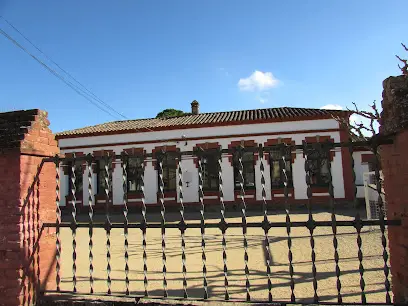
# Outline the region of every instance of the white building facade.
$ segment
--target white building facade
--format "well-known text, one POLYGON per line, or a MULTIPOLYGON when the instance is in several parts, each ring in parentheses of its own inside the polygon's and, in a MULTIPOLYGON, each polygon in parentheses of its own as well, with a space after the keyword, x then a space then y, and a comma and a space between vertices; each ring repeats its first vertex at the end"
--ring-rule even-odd
MULTIPOLYGON (((190 152, 199 147, 205 152, 213 152, 218 149, 233 149, 240 145, 246 147, 271 146, 282 142, 293 145, 301 145, 306 141, 307 143, 329 141, 336 143, 348 141, 347 131, 341 129, 338 122, 331 116, 349 116, 348 112, 327 110, 288 108, 200 114, 193 104, 193 114, 175 118, 159 119, 148 119, 108 123, 97 126, 59 133, 57 137, 61 153, 68 155, 75 153, 76 157, 90 154, 97 156, 108 154, 120 155, 125 152, 130 155, 127 161, 128 184, 127 200, 130 205, 141 205, 143 196, 146 205, 158 205, 159 178, 155 153, 160 151, 173 152, 190 152), (142 162, 131 157, 140 153, 151 155, 142 162), (144 193, 140 187, 140 175, 143 171, 144 193)), ((265 154, 262 161, 257 152, 242 157, 245 195, 245 199, 248 204, 262 202, 261 161, 263 164, 266 196, 266 200, 271 203, 282 201, 284 194, 281 163, 275 161, 272 154, 265 154)), ((322 161, 316 175, 312 180, 312 196, 317 201, 327 200, 329 196, 326 176, 329 162, 334 190, 334 197, 339 200, 352 200, 354 196, 354 187, 351 164, 351 158, 347 148, 335 148, 330 152, 326 161, 322 161)), ((199 174, 197 157, 185 155, 179 161, 178 157, 163 163, 164 184, 165 188, 164 197, 165 204, 170 205, 179 203, 179 168, 181 166, 183 202, 187 205, 199 204, 199 174)), ((302 150, 295 150, 286 159, 286 170, 289 177, 289 198, 291 202, 307 203, 307 186, 305 178, 305 157, 302 150)), ((221 156, 221 167, 223 198, 225 204, 239 202, 240 189, 237 180, 237 166, 235 157, 231 152, 221 156)), ((203 165, 203 187, 205 204, 219 204, 219 194, 218 159, 212 159, 209 154, 203 165)), ((111 205, 120 207, 124 202, 123 167, 120 158, 113 161, 111 205)), ((103 206, 106 201, 103 188, 104 165, 93 165, 90 177, 94 204, 103 206)), ((86 162, 81 160, 76 175, 79 185, 84 181, 85 186, 77 186, 76 200, 78 205, 89 206, 88 180, 89 172, 86 162)), ((358 197, 364 197, 362 173, 368 171, 369 152, 357 152, 353 154, 358 197)), ((60 178, 61 206, 69 205, 71 198, 71 165, 61 165, 60 178)))

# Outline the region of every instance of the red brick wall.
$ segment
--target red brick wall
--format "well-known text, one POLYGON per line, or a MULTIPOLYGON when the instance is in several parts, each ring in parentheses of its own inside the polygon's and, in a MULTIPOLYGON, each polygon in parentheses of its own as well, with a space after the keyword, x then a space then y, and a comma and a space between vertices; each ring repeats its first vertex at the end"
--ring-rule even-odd
POLYGON ((388 231, 390 254, 390 259, 392 275, 392 284, 395 302, 406 302, 408 297, 408 191, 407 187, 408 183, 408 161, 405 154, 408 150, 408 130, 401 133, 397 136, 393 145, 389 145, 381 147, 381 154, 384 178, 384 186, 386 195, 387 211, 388 219, 402 219, 402 228, 395 226, 389 226, 388 231))
POLYGON ((47 114, 43 112, 33 120, 31 127, 17 148, 0 153, 0 166, 4 171, 0 177, 0 290, 1 294, 0 305, 23 305, 33 303, 40 287, 52 286, 52 282, 55 282, 55 268, 53 267, 55 258, 55 236, 53 232, 45 230, 40 234, 43 222, 55 222, 55 167, 53 163, 42 163, 43 156, 52 156, 59 151, 54 136, 48 128, 49 121, 45 118, 47 114))
POLYGON ((387 215, 388 219, 401 219, 402 223, 402 228, 398 226, 389 226, 388 231, 392 280, 392 288, 395 303, 404 303, 408 302, 408 191, 407 187, 408 181, 408 160, 406 157, 408 149, 408 78, 401 76, 396 77, 390 77, 383 82, 383 95, 380 133, 383 135, 395 135, 393 145, 384 145, 380 147, 381 164, 384 177, 384 188, 387 207, 387 215))

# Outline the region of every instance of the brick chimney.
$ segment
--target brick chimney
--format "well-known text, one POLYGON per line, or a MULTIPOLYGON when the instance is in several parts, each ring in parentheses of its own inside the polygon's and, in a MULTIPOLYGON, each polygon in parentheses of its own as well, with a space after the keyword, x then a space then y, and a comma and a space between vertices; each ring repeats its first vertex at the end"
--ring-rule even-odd
POLYGON ((195 115, 199 114, 199 105, 198 101, 194 100, 191 104, 191 113, 195 115))

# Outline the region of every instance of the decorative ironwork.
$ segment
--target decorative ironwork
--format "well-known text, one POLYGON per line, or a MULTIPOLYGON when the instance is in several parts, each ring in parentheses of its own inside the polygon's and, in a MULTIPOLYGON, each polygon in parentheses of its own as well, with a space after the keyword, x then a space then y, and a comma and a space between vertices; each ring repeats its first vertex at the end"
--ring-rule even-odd
POLYGON ((144 277, 143 281, 144 285, 144 296, 147 297, 148 295, 148 280, 147 259, 147 254, 146 249, 147 245, 146 238, 146 228, 147 230, 146 223, 147 225, 146 214, 147 212, 145 200, 144 179, 145 164, 144 159, 145 161, 146 156, 144 156, 142 164, 142 170, 143 168, 142 174, 140 180, 141 188, 141 192, 142 214, 142 226, 140 227, 142 231, 142 237, 143 259, 143 273, 144 277))
POLYGON ((242 160, 243 156, 243 150, 246 149, 242 146, 239 146, 236 151, 238 158, 238 168, 240 188, 241 211, 242 215, 242 226, 243 238, 244 254, 245 272, 246 284, 245 282, 246 292, 246 300, 249 301, 251 300, 250 291, 249 270, 248 265, 248 253, 247 230, 246 209, 245 196, 244 183, 243 168, 243 164, 242 160))
POLYGON ((186 225, 184 217, 183 191, 183 179, 181 161, 181 155, 179 155, 178 160, 178 176, 179 180, 178 184, 179 188, 180 213, 180 220, 179 227, 181 235, 181 241, 182 259, 182 263, 183 285, 183 290, 184 298, 188 298, 187 289, 187 280, 186 259, 185 246, 186 248, 185 241, 185 235, 186 225))
POLYGON ((72 235, 72 246, 73 250, 72 257, 73 261, 72 268, 73 277, 72 278, 73 288, 73 292, 77 292, 76 283, 77 283, 76 272, 77 269, 76 262, 77 255, 76 250, 77 243, 76 242, 76 235, 77 223, 76 216, 77 212, 76 205, 76 165, 75 167, 76 157, 74 152, 73 157, 73 159, 71 165, 71 194, 72 200, 71 198, 72 212, 72 221, 71 225, 72 235))
POLYGON ((208 294, 207 271, 206 263, 205 244, 205 223, 204 208, 205 210, 204 203, 203 180, 203 170, 202 166, 203 162, 203 156, 202 154, 198 154, 198 175, 199 179, 198 186, 198 191, 200 206, 201 228, 200 226, 201 234, 201 244, 202 252, 203 274, 203 283, 204 295, 204 299, 208 299, 208 294))
MULTIPOLYGON (((61 218, 60 197, 60 159, 58 155, 56 155, 54 161, 56 169, 56 225, 56 290, 60 292, 60 283, 61 279, 60 275, 61 259, 61 252, 60 229, 61 218)), ((23 232, 25 235, 25 227, 24 229, 25 220, 23 223, 23 232)), ((25 213, 23 213, 23 216, 25 216, 25 213)), ((25 238, 23 242, 24 244, 25 242, 25 238)))
POLYGON ((269 302, 273 301, 272 289, 271 270, 270 266, 271 264, 271 260, 270 256, 271 256, 269 239, 268 234, 270 227, 268 218, 268 214, 266 196, 265 180, 264 173, 265 170, 264 165, 264 150, 262 145, 259 145, 259 155, 260 165, 261 185, 263 218, 264 226, 263 228, 264 232, 264 243, 266 254, 266 267, 267 271, 266 272, 268 280, 267 279, 268 287, 268 298, 269 302))
POLYGON ((111 244, 110 240, 111 228, 110 211, 110 207, 111 181, 111 175, 112 161, 112 157, 108 155, 104 155, 105 185, 105 207, 106 219, 105 223, 106 239, 106 246, 107 268, 106 266, 107 274, 107 289, 108 287, 107 294, 110 295, 111 293, 111 284, 112 282, 110 274, 111 274, 111 249, 110 251, 111 244))
POLYGON ((91 295, 94 291, 93 286, 94 285, 93 270, 94 272, 93 259, 93 217, 94 213, 95 201, 92 185, 92 170, 93 158, 92 154, 87 154, 87 159, 88 185, 88 201, 89 209, 88 213, 89 217, 89 241, 88 245, 89 249, 89 273, 90 291, 91 295))
POLYGON ((383 200, 381 195, 382 191, 382 179, 380 173, 380 162, 378 148, 378 144, 375 142, 372 147, 374 155, 375 161, 375 169, 376 187, 378 195, 379 215, 381 235, 381 239, 383 250, 383 255, 382 253, 384 264, 383 268, 385 279, 385 283, 384 281, 386 293, 386 303, 391 304, 390 289, 390 283, 388 278, 389 274, 388 259, 387 245, 387 241, 385 233, 385 226, 384 205, 383 200))
POLYGON ((219 228, 222 234, 222 250, 223 262, 224 284, 224 288, 225 292, 224 299, 229 301, 228 280, 227 254, 227 245, 225 236, 228 225, 225 218, 225 207, 224 200, 223 185, 222 162, 222 152, 220 148, 219 148, 216 153, 218 157, 218 170, 219 188, 220 210, 220 217, 221 219, 219 224, 219 228))
POLYGON ((360 279, 359 283, 361 292, 361 303, 364 304, 366 303, 365 285, 364 274, 363 256, 362 247, 362 243, 361 232, 363 224, 360 213, 358 207, 357 191, 356 180, 356 176, 354 168, 355 163, 353 155, 354 150, 353 146, 350 146, 349 149, 351 160, 352 179, 353 185, 353 203, 354 209, 356 213, 354 222, 353 226, 355 227, 357 234, 357 244, 358 250, 359 270, 360 279))
POLYGON ((295 286, 294 275, 293 258, 292 247, 291 228, 290 209, 290 205, 288 199, 289 198, 288 185, 289 182, 286 170, 286 163, 285 156, 288 156, 287 151, 291 152, 291 147, 286 145, 283 142, 280 146, 280 150, 282 158, 281 163, 281 168, 283 180, 284 187, 285 207, 285 211, 286 217, 285 215, 287 238, 288 251, 289 269, 290 279, 291 297, 291 301, 293 304, 296 300, 294 290, 295 286))
MULTIPOLYGON (((190 151, 177 153, 176 178, 180 218, 179 222, 166 222, 165 189, 167 183, 163 178, 164 159, 176 152, 168 152, 164 149, 154 154, 143 154, 143 158, 136 159, 142 164, 137 168, 143 173, 139 184, 141 193, 141 220, 137 222, 132 220, 128 195, 129 174, 128 159, 133 156, 129 153, 117 155, 109 153, 103 156, 75 156, 63 159, 57 156, 49 159, 56 165, 56 223, 45 223, 43 227, 56 227, 56 292, 61 291, 61 228, 70 228, 72 233, 72 276, 73 292, 77 292, 77 234, 79 228, 89 228, 89 293, 94 294, 94 229, 101 228, 106 231, 106 252, 107 294, 112 294, 111 257, 114 251, 111 245, 111 231, 116 228, 123 230, 124 242, 123 257, 124 287, 126 296, 132 294, 130 289, 131 251, 129 240, 132 227, 142 230, 143 272, 144 295, 148 296, 147 240, 146 235, 148 229, 161 230, 161 251, 162 265, 163 297, 168 299, 166 229, 180 229, 181 246, 182 292, 183 298, 189 298, 186 238, 185 233, 187 229, 200 229, 201 237, 202 276, 204 299, 209 299, 211 279, 207 274, 207 229, 218 229, 222 235, 221 248, 223 264, 224 300, 230 300, 229 273, 227 263, 227 231, 233 228, 242 230, 244 258, 246 302, 252 299, 248 252, 248 228, 262 229, 266 263, 263 280, 268 285, 264 288, 270 302, 277 302, 277 296, 272 282, 273 278, 271 254, 273 250, 270 236, 275 228, 286 230, 286 235, 289 274, 287 283, 290 288, 290 303, 297 303, 299 298, 295 296, 295 282, 293 237, 292 228, 307 228, 311 251, 311 265, 313 292, 313 303, 319 303, 316 257, 318 253, 315 246, 315 231, 319 226, 331 229, 334 250, 332 260, 334 265, 337 291, 336 304, 342 304, 347 291, 342 286, 342 276, 344 272, 340 269, 339 243, 340 227, 356 228, 357 255, 359 266, 360 294, 362 305, 367 303, 365 288, 362 240, 362 227, 367 226, 378 226, 381 231, 381 237, 385 292, 385 303, 391 303, 386 227, 402 225, 400 220, 387 220, 384 215, 381 185, 381 175, 378 162, 378 143, 373 142, 369 143, 377 161, 375 173, 380 207, 380 218, 376 220, 364 220, 358 212, 356 178, 353 155, 357 143, 304 143, 300 145, 280 143, 273 146, 246 147, 242 146, 232 149, 205 150, 200 148, 190 151), (329 153, 340 147, 348 147, 348 152, 342 149, 341 154, 350 154, 352 171, 355 217, 352 221, 338 217, 333 172, 329 153), (293 221, 289 193, 293 192, 288 173, 288 158, 297 153, 301 150, 305 159, 305 168, 307 191, 307 221, 293 221), (223 158, 230 157, 231 152, 237 169, 234 184, 239 185, 239 200, 241 208, 241 220, 228 222, 224 200, 224 189, 225 183, 223 158), (184 184, 184 159, 197 158, 198 172, 199 221, 186 223, 186 190, 184 184), (261 197, 255 205, 260 205, 262 220, 255 220, 247 217, 246 188, 243 160, 252 154, 258 153, 258 160, 254 167, 257 177, 261 197), (160 209, 160 222, 148 222, 145 199, 144 178, 146 157, 149 163, 155 157, 158 176, 158 201, 160 209), (204 194, 205 166, 207 154, 214 154, 210 157, 216 162, 218 174, 212 170, 212 176, 218 183, 218 196, 211 195, 212 199, 219 199, 220 209, 219 222, 209 222, 204 194), (285 215, 284 221, 272 221, 268 207, 268 167, 265 161, 265 155, 274 151, 274 176, 281 178, 281 185, 271 183, 272 205, 279 204, 279 197, 284 201, 285 215), (121 162, 123 195, 122 211, 124 222, 116 222, 110 212, 113 204, 112 175, 113 165, 119 158, 121 162), (78 183, 82 181, 79 176, 76 162, 85 160, 88 180, 88 212, 89 218, 84 221, 77 211, 78 183), (330 206, 330 220, 319 220, 314 214, 314 198, 313 189, 316 183, 318 171, 327 193, 330 206), (60 178, 61 164, 69 166, 70 171, 68 200, 72 216, 67 222, 61 220, 60 189, 60 178), (103 178, 100 182, 105 194, 105 220, 101 220, 94 215, 96 200, 94 195, 93 166, 97 163, 101 167, 103 178)), ((39 231, 39 216, 27 216, 32 225, 27 231, 39 231)), ((34 235, 27 238, 29 245, 34 242, 34 235)), ((34 258, 29 267, 40 260, 34 258)), ((32 194, 39 196, 38 190, 32 194)), ((249 171, 248 177, 254 173, 249 171)))
POLYGON ((125 294, 129 296, 129 258, 128 249, 129 245, 128 240, 128 222, 129 224, 128 215, 128 180, 127 169, 128 159, 125 153, 122 156, 122 170, 123 192, 123 207, 124 225, 123 230, 124 228, 124 244, 125 276, 125 294))
POLYGON ((166 233, 165 228, 166 230, 165 210, 164 197, 164 192, 163 169, 163 159, 168 152, 162 151, 156 154, 158 169, 159 191, 159 196, 161 219, 161 226, 162 248, 162 255, 163 271, 162 269, 163 275, 163 296, 168 298, 167 285, 167 281, 166 276, 167 272, 166 261, 166 233))
POLYGON ((304 150, 303 150, 305 157, 305 167, 307 190, 307 195, 308 199, 307 203, 308 215, 307 227, 309 231, 310 235, 311 256, 312 262, 312 270, 314 295, 313 300, 314 303, 318 303, 319 299, 317 291, 318 284, 317 280, 316 259, 315 246, 315 242, 313 234, 316 227, 316 223, 313 217, 312 206, 312 195, 311 178, 313 174, 312 165, 310 158, 310 154, 319 154, 319 143, 313 146, 311 146, 304 142, 304 150))
MULTIPOLYGON (((337 235, 337 227, 336 223, 337 223, 335 207, 335 199, 333 181, 332 177, 332 173, 331 162, 327 162, 328 178, 328 185, 329 201, 331 208, 332 231, 333 235, 333 241, 334 253, 336 280, 337 296, 337 300, 340 305, 342 302, 341 287, 341 283, 340 276, 341 272, 339 264, 338 244, 337 235)), ((326 160, 330 160, 328 156, 331 148, 331 142, 327 142, 323 144, 323 150, 322 154, 326 156, 326 160)))

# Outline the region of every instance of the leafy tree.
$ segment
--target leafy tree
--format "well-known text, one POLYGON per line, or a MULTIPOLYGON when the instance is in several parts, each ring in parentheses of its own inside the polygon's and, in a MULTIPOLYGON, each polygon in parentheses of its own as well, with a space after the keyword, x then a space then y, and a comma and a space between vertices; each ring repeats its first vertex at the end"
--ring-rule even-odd
POLYGON ((182 116, 186 114, 186 113, 180 110, 172 109, 166 109, 162 111, 157 114, 156 118, 169 118, 173 117, 182 116))

